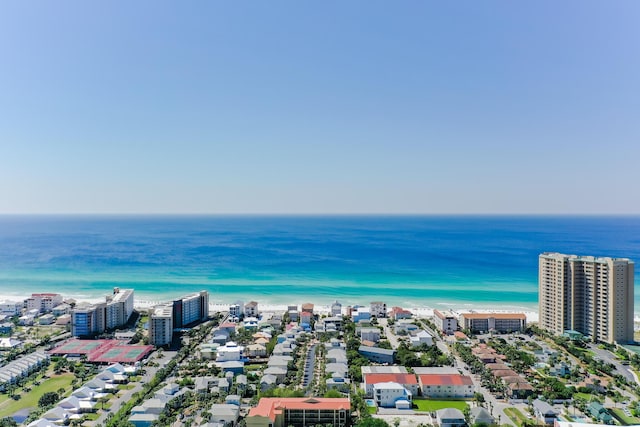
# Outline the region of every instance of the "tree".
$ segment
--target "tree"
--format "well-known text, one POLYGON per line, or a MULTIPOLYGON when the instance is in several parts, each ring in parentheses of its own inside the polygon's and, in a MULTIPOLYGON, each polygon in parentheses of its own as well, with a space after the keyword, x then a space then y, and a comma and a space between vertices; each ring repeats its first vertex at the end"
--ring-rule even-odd
POLYGON ((17 427, 18 425, 16 421, 11 417, 6 417, 1 419, 0 420, 0 427, 17 427))
POLYGON ((42 395, 38 401, 38 406, 44 408, 52 405, 56 403, 59 399, 59 395, 55 392, 47 392, 42 395))
POLYGON ((328 390, 324 395, 325 398, 339 398, 343 397, 342 392, 341 394, 338 390, 332 389, 330 390, 328 390))

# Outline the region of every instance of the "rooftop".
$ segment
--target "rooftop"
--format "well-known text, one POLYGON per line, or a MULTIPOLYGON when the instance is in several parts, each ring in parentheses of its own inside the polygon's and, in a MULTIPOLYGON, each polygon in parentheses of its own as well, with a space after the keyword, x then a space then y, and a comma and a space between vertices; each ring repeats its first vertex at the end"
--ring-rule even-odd
POLYGON ((419 375, 421 385, 466 385, 468 386, 473 385, 472 379, 468 376, 457 374, 423 374, 419 375))

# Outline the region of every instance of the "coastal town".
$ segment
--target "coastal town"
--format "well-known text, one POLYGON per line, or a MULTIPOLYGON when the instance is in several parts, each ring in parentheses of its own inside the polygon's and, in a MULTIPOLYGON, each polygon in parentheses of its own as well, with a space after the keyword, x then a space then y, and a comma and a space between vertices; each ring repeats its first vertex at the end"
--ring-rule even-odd
POLYGON ((221 427, 356 426, 543 426, 572 427, 640 424, 640 347, 635 345, 633 317, 633 264, 632 260, 546 253, 539 255, 539 319, 532 323, 523 312, 433 310, 428 316, 372 298, 368 305, 294 303, 278 310, 254 300, 233 302, 223 309, 212 309, 209 291, 200 291, 158 304, 142 306, 136 302, 134 289, 114 288, 101 302, 82 302, 57 293, 35 293, 25 299, 0 303, 0 426, 48 427, 65 425, 110 427, 193 426, 221 427))

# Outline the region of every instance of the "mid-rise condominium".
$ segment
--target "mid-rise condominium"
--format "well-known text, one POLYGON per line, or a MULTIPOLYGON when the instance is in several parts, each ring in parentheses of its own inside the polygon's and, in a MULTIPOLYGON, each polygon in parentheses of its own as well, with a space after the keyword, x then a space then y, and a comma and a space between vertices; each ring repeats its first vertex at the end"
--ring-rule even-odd
POLYGON ((164 305, 155 307, 151 313, 149 320, 149 341, 151 345, 162 346, 171 343, 173 332, 173 308, 171 304, 164 305))
POLYGON ((133 312, 134 293, 134 289, 126 289, 114 288, 113 294, 106 296, 104 303, 99 303, 87 305, 80 305, 75 307, 71 314, 72 335, 77 336, 88 336, 102 333, 109 329, 113 329, 125 325, 133 312))
POLYGON ((209 295, 207 291, 201 291, 201 292, 187 296, 181 298, 173 301, 173 328, 182 328, 195 323, 204 321, 208 319, 209 309, 209 295))
POLYGON ((633 342, 634 288, 634 263, 626 258, 616 258, 568 255, 557 253, 544 253, 539 256, 539 287, 540 327, 553 333, 560 334, 568 330, 578 331, 594 341, 613 343, 633 342))

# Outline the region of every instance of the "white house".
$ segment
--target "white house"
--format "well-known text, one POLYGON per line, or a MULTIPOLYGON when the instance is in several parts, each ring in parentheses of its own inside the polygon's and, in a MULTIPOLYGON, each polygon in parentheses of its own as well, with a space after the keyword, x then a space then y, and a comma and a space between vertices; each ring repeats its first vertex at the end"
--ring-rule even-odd
POLYGON ((453 408, 447 408, 436 411, 436 415, 437 423, 442 427, 466 427, 466 421, 464 415, 460 410, 453 408))
POLYGON ((407 402, 409 403, 408 408, 411 408, 412 393, 400 384, 393 382, 387 382, 383 383, 378 383, 373 385, 373 399, 379 407, 390 408, 397 408, 402 409, 407 406, 407 402))
POLYGON ((422 330, 415 335, 410 337, 410 342, 412 347, 417 347, 425 343, 428 347, 433 345, 433 338, 429 333, 424 330, 422 330))
POLYGON ((244 347, 239 345, 233 341, 229 341, 226 345, 218 347, 216 361, 219 362, 234 361, 238 361, 242 359, 243 355, 244 347))

